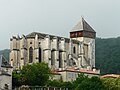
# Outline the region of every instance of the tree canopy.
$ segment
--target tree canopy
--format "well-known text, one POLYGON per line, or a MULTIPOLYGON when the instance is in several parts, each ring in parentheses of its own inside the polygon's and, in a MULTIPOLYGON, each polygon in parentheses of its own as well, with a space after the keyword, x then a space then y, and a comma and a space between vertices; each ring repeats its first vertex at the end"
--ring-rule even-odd
POLYGON ((18 81, 20 83, 17 85, 28 85, 33 86, 31 85, 35 86, 34 85, 42 86, 46 85, 47 81, 48 83, 49 78, 51 75, 50 74, 51 72, 47 64, 43 62, 41 63, 34 63, 30 65, 29 64, 23 67, 22 70, 19 71, 19 73, 15 74, 15 70, 13 73, 13 80, 14 78, 13 82, 14 82, 14 80, 18 81), (18 79, 14 79, 16 78, 18 79))
POLYGON ((77 79, 73 82, 74 87, 73 90, 75 87, 75 90, 102 90, 104 87, 102 83, 102 82, 99 77, 96 77, 88 78, 88 76, 87 76, 82 73, 80 74, 79 74, 77 79))

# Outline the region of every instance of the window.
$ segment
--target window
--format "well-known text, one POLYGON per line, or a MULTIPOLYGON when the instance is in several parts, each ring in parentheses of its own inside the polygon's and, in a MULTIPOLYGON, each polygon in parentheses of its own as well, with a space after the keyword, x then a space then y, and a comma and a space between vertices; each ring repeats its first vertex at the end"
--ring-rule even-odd
POLYGON ((73 50, 74 55, 76 53, 76 49, 74 45, 73 50))
POLYGON ((59 68, 62 68, 62 53, 63 52, 59 51, 59 68))
POLYGON ((29 43, 32 44, 32 42, 29 43))
POLYGON ((39 48, 39 62, 41 62, 41 48, 39 48))
POLYGON ((32 63, 33 61, 33 48, 31 46, 29 49, 29 63, 32 63))
POLYGON ((54 50, 52 50, 51 53, 51 65, 54 65, 55 63, 55 57, 54 50))
POLYGON ((72 73, 68 72, 68 78, 71 78, 71 74, 72 73))

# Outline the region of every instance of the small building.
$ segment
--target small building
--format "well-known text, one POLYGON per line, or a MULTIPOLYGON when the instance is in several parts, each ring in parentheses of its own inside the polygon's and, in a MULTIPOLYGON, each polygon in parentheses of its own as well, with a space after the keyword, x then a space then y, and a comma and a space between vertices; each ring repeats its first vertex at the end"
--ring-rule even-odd
POLYGON ((7 89, 12 90, 12 67, 9 63, 2 54, 1 56, 0 54, 0 90, 4 90, 7 89))
POLYGON ((52 72, 52 78, 51 76, 50 80, 62 81, 62 75, 58 72, 52 72))
POLYGON ((90 70, 85 70, 73 68, 67 68, 63 70, 59 70, 54 72, 56 74, 53 74, 53 80, 62 80, 66 82, 71 81, 77 80, 76 79, 78 76, 78 74, 83 73, 84 73, 84 75, 88 76, 90 78, 94 76, 95 76, 99 77, 100 73, 100 70, 94 70, 96 69, 90 70), (62 78, 57 78, 60 77, 62 78))

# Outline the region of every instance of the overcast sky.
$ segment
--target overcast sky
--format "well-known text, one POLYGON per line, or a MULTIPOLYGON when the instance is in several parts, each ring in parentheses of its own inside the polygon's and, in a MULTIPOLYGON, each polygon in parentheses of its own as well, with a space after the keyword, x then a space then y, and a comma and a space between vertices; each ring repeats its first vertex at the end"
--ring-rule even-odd
POLYGON ((40 32, 51 34, 52 34, 65 37, 69 37, 69 33, 74 26, 80 21, 81 16, 84 16, 84 19, 94 28, 97 33, 97 37, 108 38, 112 37, 116 37, 120 36, 120 0, 0 0, 0 50, 2 49, 9 48, 9 40, 11 36, 19 34, 20 36, 23 34, 27 35, 28 34, 35 31, 40 32))

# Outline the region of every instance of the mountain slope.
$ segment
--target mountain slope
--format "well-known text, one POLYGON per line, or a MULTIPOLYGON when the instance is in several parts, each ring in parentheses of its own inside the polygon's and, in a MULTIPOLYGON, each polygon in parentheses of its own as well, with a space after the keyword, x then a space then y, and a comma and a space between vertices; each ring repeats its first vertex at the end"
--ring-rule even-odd
POLYGON ((96 41, 96 67, 97 67, 101 70, 101 74, 112 73, 120 73, 120 37, 116 38, 112 38, 106 39, 97 38, 96 41))

